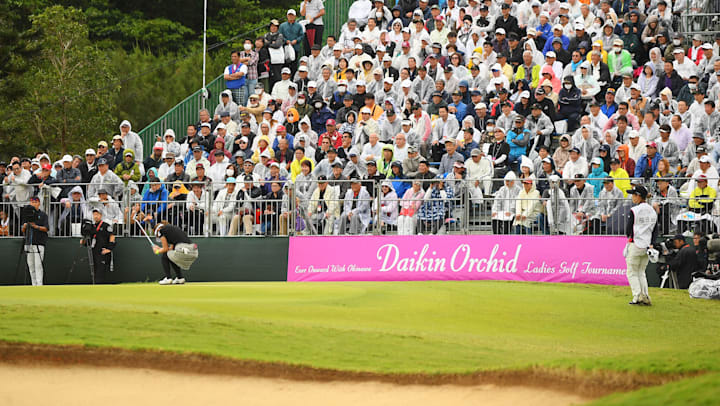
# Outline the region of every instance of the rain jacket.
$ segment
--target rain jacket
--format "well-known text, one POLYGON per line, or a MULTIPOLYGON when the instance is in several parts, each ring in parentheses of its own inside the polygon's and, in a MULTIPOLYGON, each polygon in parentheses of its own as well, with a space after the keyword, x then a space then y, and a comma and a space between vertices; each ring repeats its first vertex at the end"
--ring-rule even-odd
POLYGON ((132 180, 136 182, 140 180, 141 176, 139 165, 134 158, 134 151, 131 149, 125 149, 124 154, 131 153, 133 157, 133 161, 130 163, 126 162, 123 155, 122 161, 115 167, 114 173, 127 185, 128 181, 132 180), (121 177, 126 174, 131 175, 129 180, 125 180, 121 177))

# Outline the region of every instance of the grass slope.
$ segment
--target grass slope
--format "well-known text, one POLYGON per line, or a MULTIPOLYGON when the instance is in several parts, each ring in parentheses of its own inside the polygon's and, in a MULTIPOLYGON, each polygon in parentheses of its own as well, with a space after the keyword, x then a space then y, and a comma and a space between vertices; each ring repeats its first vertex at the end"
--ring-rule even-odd
POLYGON ((521 368, 532 365, 662 373, 720 369, 720 349, 713 345, 720 333, 720 311, 716 302, 689 299, 685 291, 653 290, 655 306, 638 308, 627 305, 630 289, 618 287, 500 282, 425 282, 357 283, 250 283, 161 286, 146 284, 98 286, 0 287, 0 340, 55 344, 78 344, 206 353, 228 357, 309 365, 317 367, 378 372, 462 372, 493 369, 521 368))

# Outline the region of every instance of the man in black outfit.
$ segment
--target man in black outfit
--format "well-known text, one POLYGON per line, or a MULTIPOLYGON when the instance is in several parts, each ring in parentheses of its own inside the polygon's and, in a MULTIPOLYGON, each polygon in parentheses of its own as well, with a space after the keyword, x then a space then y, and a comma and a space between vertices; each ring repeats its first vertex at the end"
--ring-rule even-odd
MULTIPOLYGON (((111 262, 111 255, 112 251, 115 247, 115 237, 112 225, 102 221, 102 213, 99 208, 95 208, 92 212, 93 219, 92 230, 93 234, 89 243, 92 251, 94 272, 94 278, 93 283, 100 284, 105 283, 105 275, 109 270, 111 262)), ((83 238, 79 243, 84 244, 87 243, 83 238)))
POLYGON ((155 228, 155 236, 160 239, 162 246, 153 245, 153 250, 156 255, 162 255, 161 260, 166 277, 158 282, 162 285, 179 284, 184 284, 185 280, 180 269, 189 270, 191 265, 198 257, 198 252, 197 245, 192 243, 189 237, 183 230, 176 226, 168 224, 159 223, 155 228), (176 279, 171 279, 172 276, 170 271, 171 265, 176 275, 176 279))
POLYGON ((698 270, 697 262, 696 247, 687 244, 683 235, 679 234, 674 237, 673 242, 674 246, 678 251, 669 263, 671 270, 676 273, 678 282, 678 288, 683 289, 688 289, 689 285, 692 280, 691 274, 698 270))

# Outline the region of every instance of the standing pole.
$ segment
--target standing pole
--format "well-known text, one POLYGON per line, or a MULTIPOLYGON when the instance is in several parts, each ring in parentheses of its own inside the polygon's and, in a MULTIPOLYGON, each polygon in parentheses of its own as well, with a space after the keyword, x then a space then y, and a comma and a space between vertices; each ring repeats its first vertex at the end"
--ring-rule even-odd
POLYGON ((202 83, 202 100, 201 102, 203 110, 206 105, 206 101, 208 94, 206 87, 206 63, 207 43, 206 39, 207 25, 207 0, 204 0, 204 10, 203 33, 203 59, 202 76, 203 74, 202 83))

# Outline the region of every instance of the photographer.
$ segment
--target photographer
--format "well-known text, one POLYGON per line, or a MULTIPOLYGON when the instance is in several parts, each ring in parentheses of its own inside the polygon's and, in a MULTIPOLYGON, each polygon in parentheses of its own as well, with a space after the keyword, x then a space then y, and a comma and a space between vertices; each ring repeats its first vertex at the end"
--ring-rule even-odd
POLYGON ((43 264, 45 245, 48 238, 49 223, 47 214, 40 210, 40 199, 36 196, 30 197, 30 204, 22 208, 22 231, 25 237, 25 242, 24 249, 27 256, 27 264, 33 286, 43 286, 43 264))
POLYGON ((698 270, 696 247, 687 244, 683 235, 679 234, 674 236, 672 241, 675 249, 678 250, 676 254, 669 259, 670 270, 676 273, 678 282, 678 288, 683 289, 687 289, 692 279, 691 277, 692 273, 698 270))
POLYGON ((84 237, 80 242, 82 244, 88 244, 92 251, 92 263, 94 268, 93 283, 102 285, 105 281, 105 274, 109 269, 111 262, 111 255, 112 251, 115 247, 115 238, 112 225, 107 223, 102 220, 103 216, 100 208, 94 208, 92 212, 93 223, 84 223, 82 233, 84 237))

